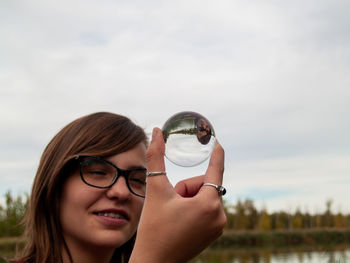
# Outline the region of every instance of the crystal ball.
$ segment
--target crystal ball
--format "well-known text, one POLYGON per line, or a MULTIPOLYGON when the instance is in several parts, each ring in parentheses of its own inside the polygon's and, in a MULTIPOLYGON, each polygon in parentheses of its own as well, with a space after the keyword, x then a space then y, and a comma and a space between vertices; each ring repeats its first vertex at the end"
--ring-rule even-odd
POLYGON ((163 136, 165 143, 165 155, 168 160, 177 165, 185 167, 190 167, 198 165, 206 160, 211 154, 215 146, 216 140, 214 129, 208 119, 198 113, 189 111, 185 111, 177 113, 169 118, 162 127, 163 136))

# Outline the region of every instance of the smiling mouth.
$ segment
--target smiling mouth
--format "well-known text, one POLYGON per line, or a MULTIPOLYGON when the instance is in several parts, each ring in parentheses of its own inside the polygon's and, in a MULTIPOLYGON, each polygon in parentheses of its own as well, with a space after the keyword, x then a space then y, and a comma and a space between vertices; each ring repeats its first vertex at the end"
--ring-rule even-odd
POLYGON ((93 214, 95 214, 95 215, 107 217, 115 219, 119 219, 128 220, 128 217, 125 215, 119 213, 109 212, 97 212, 93 214))

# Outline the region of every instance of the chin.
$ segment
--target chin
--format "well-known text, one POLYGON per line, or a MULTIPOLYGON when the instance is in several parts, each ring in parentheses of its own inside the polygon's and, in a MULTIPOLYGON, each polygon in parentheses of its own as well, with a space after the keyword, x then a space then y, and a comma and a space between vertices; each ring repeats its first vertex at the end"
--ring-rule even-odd
POLYGON ((128 234, 122 233, 118 232, 120 233, 105 233, 105 235, 100 235, 97 239, 97 236, 95 240, 97 246, 101 247, 116 248, 120 247, 129 241, 133 236, 133 234, 128 234))

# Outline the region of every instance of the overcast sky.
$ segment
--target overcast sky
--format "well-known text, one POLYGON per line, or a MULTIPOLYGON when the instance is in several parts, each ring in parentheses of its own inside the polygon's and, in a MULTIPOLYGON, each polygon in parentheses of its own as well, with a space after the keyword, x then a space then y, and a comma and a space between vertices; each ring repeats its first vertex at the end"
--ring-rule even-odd
MULTIPOLYGON (((326 200, 333 199, 334 211, 350 212, 349 194, 350 184, 350 2, 346 0, 274 1, 190 1, 90 1, 27 1, 13 0, 0 3, 0 196, 10 189, 14 194, 29 193, 42 151, 51 138, 65 125, 76 118, 97 111, 109 111, 125 115, 150 132, 154 126, 161 126, 174 113, 185 110, 198 111, 212 122, 218 138, 226 151, 226 165, 224 183, 228 191, 226 200, 234 202, 238 199, 252 198, 258 206, 265 206, 271 211, 286 209, 293 211, 298 207, 304 211, 323 212, 326 200)), ((202 174, 205 170, 205 165, 194 168, 179 168, 167 162, 168 177, 202 174)))

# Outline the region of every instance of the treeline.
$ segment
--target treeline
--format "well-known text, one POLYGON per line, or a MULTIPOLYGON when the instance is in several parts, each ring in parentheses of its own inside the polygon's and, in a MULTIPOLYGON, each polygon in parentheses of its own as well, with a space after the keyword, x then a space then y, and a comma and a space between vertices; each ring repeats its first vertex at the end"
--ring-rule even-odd
POLYGON ((315 214, 311 214, 308 212, 301 212, 300 208, 293 212, 288 212, 284 211, 268 213, 267 209, 257 209, 252 200, 249 199, 245 200, 239 200, 233 205, 228 205, 225 201, 225 208, 227 216, 227 229, 238 230, 260 230, 264 231, 279 230, 294 230, 324 228, 350 228, 350 214, 346 215, 340 212, 336 213, 332 213, 332 200, 327 200, 325 206, 324 212, 315 214))
MULTIPOLYGON (((224 201, 224 205, 227 217, 227 221, 226 230, 255 230, 262 231, 285 230, 300 230, 309 229, 332 228, 336 229, 345 228, 350 228, 350 214, 346 215, 340 212, 336 213, 332 213, 332 201, 328 200, 325 204, 324 212, 316 214, 311 214, 307 212, 301 212, 299 208, 294 212, 288 212, 284 211, 268 213, 267 209, 259 209, 254 205, 254 201, 248 199, 244 200, 239 200, 234 204, 229 204, 224 201)), ((5 195, 5 204, 0 206, 0 237, 9 236, 18 236, 22 234, 23 228, 20 223, 23 217, 28 204, 28 195, 14 197, 9 190, 5 195)))
POLYGON ((23 228, 20 223, 24 215, 28 202, 28 196, 23 197, 21 196, 13 197, 9 190, 5 195, 5 204, 3 207, 0 203, 0 237, 4 237, 17 236, 21 235, 23 231, 23 228))

